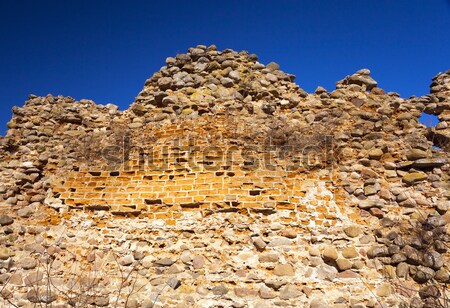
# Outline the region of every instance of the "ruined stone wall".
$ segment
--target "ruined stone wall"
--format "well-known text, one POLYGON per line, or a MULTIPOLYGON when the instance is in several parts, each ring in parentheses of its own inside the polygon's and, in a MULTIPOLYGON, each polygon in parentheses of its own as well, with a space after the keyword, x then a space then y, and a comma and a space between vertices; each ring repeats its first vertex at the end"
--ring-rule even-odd
POLYGON ((184 212, 198 212, 202 217, 222 212, 237 212, 247 215, 269 215, 277 213, 285 219, 305 226, 336 225, 335 218, 344 210, 342 199, 338 210, 335 203, 339 188, 333 186, 331 170, 333 166, 324 164, 321 171, 308 160, 302 160, 302 155, 310 159, 321 159, 321 153, 297 153, 290 148, 286 149, 285 157, 281 157, 283 149, 267 146, 254 147, 233 145, 229 142, 244 132, 229 131, 229 117, 218 117, 191 121, 165 126, 161 129, 144 130, 137 134, 134 145, 130 142, 127 153, 122 153, 122 147, 117 147, 120 163, 100 164, 82 164, 77 170, 63 176, 58 184, 54 184, 52 189, 69 209, 98 210, 109 210, 116 215, 132 215, 155 219, 164 219, 166 224, 173 225, 184 221, 184 212), (157 141, 145 144, 145 140, 151 139, 149 133, 156 137, 157 141), (213 136, 210 140, 205 139, 206 134, 213 136), (297 156, 298 160, 292 161, 292 156, 297 156))
POLYGON ((365 68, 339 81, 333 92, 319 87, 309 95, 293 82, 294 76, 281 71, 276 63, 260 64, 256 55, 229 50, 219 51, 213 46, 199 46, 166 61, 166 66, 149 78, 130 109, 122 112, 112 105, 102 106, 87 100, 78 101, 62 96, 31 97, 22 108, 16 107, 6 136, 0 139, 0 204, 1 214, 0 281, 1 307, 48 305, 54 307, 260 307, 445 307, 449 277, 448 228, 450 195, 448 191, 448 111, 450 107, 450 72, 441 73, 432 80, 430 95, 405 99, 394 93, 385 93, 365 68), (438 115, 439 125, 428 129, 417 121, 423 112, 438 115))

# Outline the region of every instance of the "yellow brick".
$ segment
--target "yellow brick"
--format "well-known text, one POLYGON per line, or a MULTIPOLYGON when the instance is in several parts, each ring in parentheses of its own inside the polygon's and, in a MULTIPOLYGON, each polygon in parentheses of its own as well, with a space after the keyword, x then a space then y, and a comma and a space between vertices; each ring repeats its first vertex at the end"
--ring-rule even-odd
POLYGON ((211 195, 215 193, 215 190, 209 189, 205 190, 198 190, 198 193, 201 195, 211 195))
POLYGON ((229 189, 225 188, 221 189, 218 189, 217 192, 219 195, 229 195, 229 189))
POLYGON ((82 193, 70 193, 70 196, 69 197, 73 199, 80 199, 84 198, 84 195, 86 194, 82 193))
POLYGON ((71 205, 75 205, 75 203, 73 199, 66 199, 65 202, 65 204, 70 206, 71 205))
POLYGON ((118 188, 116 187, 107 187, 102 191, 107 192, 113 192, 113 193, 118 191, 118 188))
POLYGON ((255 202, 257 200, 256 196, 244 195, 238 195, 238 201, 243 202, 255 202))
POLYGON ((166 204, 173 204, 174 202, 174 198, 170 197, 164 197, 163 199, 162 197, 162 202, 166 204))
POLYGON ((175 197, 185 197, 187 196, 187 192, 183 191, 178 191, 176 192, 172 192, 171 191, 170 196, 175 197))
POLYGON ((189 179, 180 179, 182 180, 178 180, 176 181, 177 185, 191 185, 195 183, 195 180, 189 179))
POLYGON ((139 196, 139 198, 146 199, 153 199, 157 198, 157 194, 155 193, 140 193, 139 196))
POLYGON ((224 187, 226 187, 235 189, 239 189, 242 185, 243 184, 237 181, 233 181, 231 178, 230 183, 226 183, 226 181, 224 187))
POLYGON ((140 203, 140 204, 137 205, 137 210, 146 211, 150 210, 149 209, 148 205, 140 203))
POLYGON ((197 195, 193 197, 193 201, 196 202, 201 202, 205 201, 205 198, 207 198, 203 195, 197 195))
POLYGON ((211 209, 212 207, 212 203, 208 202, 205 202, 201 204, 200 208, 203 209, 211 209))
POLYGON ((205 199, 206 202, 214 202, 223 201, 223 196, 217 195, 208 195, 210 196, 206 196, 205 199))
POLYGON ((212 173, 210 172, 198 172, 197 175, 197 179, 210 179, 212 175, 212 173))
POLYGON ((295 204, 290 203, 278 202, 276 205, 277 210, 295 210, 296 207, 295 204))
POLYGON ((259 202, 266 202, 270 201, 270 200, 269 196, 256 196, 256 201, 259 202))
POLYGON ((288 196, 282 195, 272 195, 274 196, 270 196, 270 200, 281 202, 288 202, 288 196))
POLYGON ((155 192, 160 192, 164 191, 164 186, 162 185, 156 185, 152 187, 152 191, 155 192))
POLYGON ((289 202, 292 203, 299 203, 301 199, 299 198, 294 197, 290 196, 289 197, 289 202))
POLYGON ((66 192, 67 190, 67 188, 61 187, 54 187, 53 190, 54 193, 59 193, 66 192))
POLYGON ((214 183, 210 186, 214 189, 222 189, 223 187, 223 183, 214 183))
POLYGON ((163 213, 155 213, 155 219, 164 219, 164 220, 168 219, 172 219, 172 212, 167 212, 163 213))
POLYGON ((91 200, 91 203, 89 204, 96 205, 105 205, 109 204, 109 202, 113 203, 112 202, 106 199, 94 199, 96 200, 91 200))
POLYGON ((85 194, 85 198, 94 199, 98 199, 102 197, 102 194, 100 193, 94 193, 90 192, 92 193, 87 193, 85 194))
POLYGON ((126 199, 115 199, 114 202, 114 204, 119 205, 132 205, 132 200, 126 199))
POLYGON ((229 189, 229 194, 239 195, 248 194, 248 192, 242 189, 229 189))
POLYGON ((164 187, 164 191, 169 192, 179 191, 181 190, 181 186, 177 185, 169 185, 171 186, 166 186, 164 187))
POLYGON ((246 208, 261 208, 263 207, 262 203, 254 202, 243 202, 241 205, 241 207, 246 208))
POLYGON ((69 192, 65 192, 61 193, 60 197, 61 199, 65 199, 69 198, 70 194, 69 192))

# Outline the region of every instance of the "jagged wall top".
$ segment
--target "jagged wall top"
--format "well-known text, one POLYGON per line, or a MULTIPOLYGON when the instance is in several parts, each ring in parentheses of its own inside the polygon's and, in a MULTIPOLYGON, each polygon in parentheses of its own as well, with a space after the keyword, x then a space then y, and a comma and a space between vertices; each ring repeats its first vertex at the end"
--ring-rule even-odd
POLYGON ((279 69, 279 65, 273 62, 266 66, 258 62, 258 57, 245 51, 238 52, 228 49, 221 51, 217 51, 215 46, 206 47, 201 45, 194 48, 190 48, 187 54, 179 54, 174 58, 170 57, 166 59, 166 66, 147 80, 143 89, 137 97, 132 109, 138 113, 143 114, 148 113, 159 114, 158 118, 164 117, 161 113, 168 117, 181 114, 194 116, 206 113, 217 113, 221 108, 245 110, 251 111, 255 102, 263 103, 275 99, 280 105, 296 105, 306 93, 293 83, 294 75, 285 73, 279 69))

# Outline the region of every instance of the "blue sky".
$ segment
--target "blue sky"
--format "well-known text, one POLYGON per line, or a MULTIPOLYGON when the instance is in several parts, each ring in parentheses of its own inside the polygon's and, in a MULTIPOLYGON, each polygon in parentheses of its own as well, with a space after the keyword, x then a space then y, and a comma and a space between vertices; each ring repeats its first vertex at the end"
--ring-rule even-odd
POLYGON ((368 1, 364 0, 266 1, 234 1, 109 1, 101 0, 55 1, 45 0, 37 1, 0 1, 0 135, 4 135, 13 105, 22 105, 30 93, 39 95, 60 94, 78 99, 87 98, 103 104, 112 103, 126 109, 143 86, 145 80, 162 66, 166 57, 185 52, 187 48, 201 44, 216 44, 219 49, 231 48, 258 54, 261 63, 278 62, 283 71, 297 75, 296 82, 309 93, 320 84, 330 91, 335 88, 335 82, 363 67, 370 68, 373 76, 384 90, 398 92, 404 97, 427 94, 432 77, 450 68, 450 0, 388 0, 368 1))

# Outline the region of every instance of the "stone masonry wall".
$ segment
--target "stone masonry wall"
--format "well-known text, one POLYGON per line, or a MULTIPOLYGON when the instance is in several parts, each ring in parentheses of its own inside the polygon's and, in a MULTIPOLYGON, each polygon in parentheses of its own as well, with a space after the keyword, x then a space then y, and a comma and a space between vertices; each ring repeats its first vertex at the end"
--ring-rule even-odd
POLYGON ((119 111, 115 105, 100 106, 91 101, 60 96, 30 97, 23 107, 14 107, 7 134, 0 141, 0 307, 305 307, 316 308, 447 307, 450 281, 449 227, 450 213, 448 147, 449 141, 450 71, 437 75, 432 81, 429 95, 405 99, 395 92, 386 93, 370 75, 370 70, 363 69, 338 81, 333 92, 320 87, 310 95, 293 82, 295 76, 283 72, 276 63, 260 64, 256 55, 200 45, 183 54, 167 58, 165 66, 146 81, 144 87, 128 110, 119 111), (440 123, 430 129, 417 120, 424 113, 437 115, 440 123))

